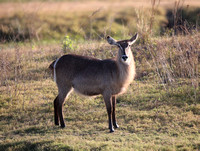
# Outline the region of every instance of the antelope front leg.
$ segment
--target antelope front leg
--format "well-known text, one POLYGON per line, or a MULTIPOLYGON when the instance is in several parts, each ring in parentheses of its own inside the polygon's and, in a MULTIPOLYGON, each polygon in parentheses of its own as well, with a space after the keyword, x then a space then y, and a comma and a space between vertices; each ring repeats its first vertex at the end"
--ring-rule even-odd
POLYGON ((112 96, 112 108, 113 106, 112 119, 114 128, 119 128, 119 127, 116 120, 115 112, 116 100, 116 96, 112 96))
POLYGON ((111 95, 105 95, 104 97, 103 95, 106 106, 108 117, 109 128, 111 133, 115 131, 114 130, 112 122, 112 110, 113 110, 112 106, 112 102, 111 95))

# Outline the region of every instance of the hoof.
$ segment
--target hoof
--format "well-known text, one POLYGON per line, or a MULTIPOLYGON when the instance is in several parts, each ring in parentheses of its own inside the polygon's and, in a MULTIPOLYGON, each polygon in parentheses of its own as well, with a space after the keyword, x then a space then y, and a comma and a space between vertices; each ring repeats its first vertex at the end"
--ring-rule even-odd
POLYGON ((115 127, 113 128, 119 128, 119 125, 117 124, 112 125, 115 127))
POLYGON ((55 122, 55 125, 58 126, 60 124, 57 122, 55 122))
POLYGON ((114 129, 110 129, 110 133, 113 133, 114 131, 114 129))
POLYGON ((65 125, 61 125, 61 128, 65 128, 65 125))

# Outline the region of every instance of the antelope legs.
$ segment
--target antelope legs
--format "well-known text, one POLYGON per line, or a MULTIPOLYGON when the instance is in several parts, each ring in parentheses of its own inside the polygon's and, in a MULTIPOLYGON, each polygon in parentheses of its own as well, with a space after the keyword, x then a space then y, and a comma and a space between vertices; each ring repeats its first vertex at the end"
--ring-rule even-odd
POLYGON ((107 95, 103 95, 106 106, 108 116, 108 120, 110 132, 114 132, 114 129, 115 128, 116 128, 120 127, 117 125, 115 114, 116 96, 115 98, 115 96, 107 95), (114 128, 112 127, 114 126, 114 128))
MULTIPOLYGON (((70 92, 71 88, 70 86, 69 88, 64 91, 59 90, 59 95, 55 98, 54 103, 54 111, 55 125, 59 125, 59 121, 61 126, 63 129, 65 126, 62 110, 63 108, 63 104, 66 97, 69 92, 70 92)), ((108 120, 110 132, 114 132, 114 128, 118 128, 119 127, 116 121, 115 111, 116 101, 116 97, 111 95, 103 95, 107 111, 108 116, 108 120)))
POLYGON ((57 96, 54 101, 54 115, 55 125, 59 125, 59 121, 58 112, 58 105, 59 99, 58 101, 58 96, 57 96))
POLYGON ((63 115, 62 111, 63 107, 63 104, 66 97, 69 92, 70 92, 71 88, 70 86, 70 88, 63 90, 65 91, 59 90, 59 95, 55 98, 54 103, 54 111, 55 125, 59 125, 59 120, 60 122, 60 124, 63 129, 65 126, 63 115))
POLYGON ((116 96, 112 96, 112 108, 113 106, 112 119, 114 128, 119 128, 119 127, 116 121, 115 111, 116 101, 116 96))

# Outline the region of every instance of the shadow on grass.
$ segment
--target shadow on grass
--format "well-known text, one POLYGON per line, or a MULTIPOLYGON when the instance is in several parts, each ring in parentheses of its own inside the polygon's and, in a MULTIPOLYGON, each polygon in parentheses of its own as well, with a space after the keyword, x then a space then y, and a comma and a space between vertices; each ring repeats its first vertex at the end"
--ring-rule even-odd
POLYGON ((26 151, 24 150, 31 151, 39 151, 43 150, 46 151, 52 151, 61 150, 70 151, 74 150, 73 148, 67 145, 59 143, 57 144, 52 141, 46 141, 34 142, 22 141, 18 141, 20 142, 6 143, 0 144, 0 150, 5 151, 15 150, 20 151, 26 151))
POLYGON ((33 126, 30 127, 25 129, 22 129, 24 128, 16 130, 12 132, 14 135, 18 135, 22 136, 27 135, 39 135, 43 136, 45 135, 52 134, 54 132, 58 132, 60 129, 60 127, 55 127, 57 126, 51 127, 47 127, 41 126, 39 127, 33 126))
POLYGON ((21 134, 19 133, 23 134, 21 133, 32 134, 46 134, 47 132, 48 131, 44 129, 46 128, 33 127, 29 127, 31 128, 28 128, 24 130, 17 130, 13 132, 16 134, 21 134))

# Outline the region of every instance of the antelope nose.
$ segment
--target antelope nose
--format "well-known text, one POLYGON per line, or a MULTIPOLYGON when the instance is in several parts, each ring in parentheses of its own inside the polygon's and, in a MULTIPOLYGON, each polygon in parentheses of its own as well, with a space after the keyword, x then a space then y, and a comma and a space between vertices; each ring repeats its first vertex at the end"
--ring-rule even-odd
POLYGON ((122 58, 125 62, 128 58, 126 55, 123 55, 122 58))

